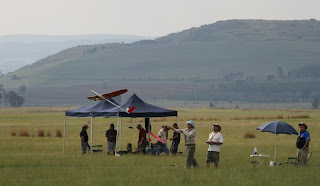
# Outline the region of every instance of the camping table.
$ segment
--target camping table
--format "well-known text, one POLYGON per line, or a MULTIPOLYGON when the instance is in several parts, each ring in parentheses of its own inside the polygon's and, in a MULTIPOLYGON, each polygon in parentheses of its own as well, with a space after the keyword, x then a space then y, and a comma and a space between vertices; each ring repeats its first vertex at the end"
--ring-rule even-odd
POLYGON ((264 159, 269 157, 269 155, 261 154, 257 155, 250 155, 251 158, 254 158, 257 164, 257 167, 259 167, 263 165, 264 159))
POLYGON ((95 145, 91 146, 92 149, 93 147, 92 152, 102 152, 103 151, 102 148, 103 145, 95 145))

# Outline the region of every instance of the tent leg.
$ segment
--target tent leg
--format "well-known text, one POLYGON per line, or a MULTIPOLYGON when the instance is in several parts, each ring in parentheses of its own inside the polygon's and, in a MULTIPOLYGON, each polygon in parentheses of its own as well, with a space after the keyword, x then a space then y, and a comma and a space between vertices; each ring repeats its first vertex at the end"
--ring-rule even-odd
POLYGON ((66 117, 65 115, 64 128, 64 136, 63 145, 63 149, 62 153, 65 153, 65 147, 66 133, 66 117))
MULTIPOLYGON (((116 141, 116 145, 115 149, 116 153, 115 151, 115 157, 117 153, 118 142, 119 138, 118 140, 119 136, 119 135, 117 132, 116 141)), ((120 117, 118 117, 117 126, 117 131, 119 131, 119 123, 120 117)))
POLYGON ((90 151, 92 155, 92 153, 93 139, 93 116, 91 116, 91 146, 90 151))
POLYGON ((275 149, 274 162, 276 162, 276 148, 277 150, 276 146, 277 148, 278 135, 276 135, 276 138, 275 149))
POLYGON ((120 129, 120 134, 119 147, 119 151, 121 151, 121 146, 122 132, 122 118, 120 118, 120 127, 119 125, 120 129))

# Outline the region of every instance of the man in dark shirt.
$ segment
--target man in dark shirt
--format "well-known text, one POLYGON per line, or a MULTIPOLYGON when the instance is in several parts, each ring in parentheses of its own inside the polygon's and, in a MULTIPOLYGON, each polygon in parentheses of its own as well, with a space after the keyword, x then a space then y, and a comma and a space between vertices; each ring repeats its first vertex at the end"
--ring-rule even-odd
POLYGON ((144 128, 143 129, 141 124, 138 124, 136 128, 140 131, 139 133, 138 148, 138 152, 140 153, 144 153, 144 155, 146 151, 145 150, 145 149, 147 146, 146 136, 146 132, 144 128))
POLYGON ((116 142, 117 132, 118 131, 114 130, 114 124, 110 124, 110 129, 106 131, 105 137, 106 135, 107 139, 107 154, 110 154, 111 150, 114 155, 116 148, 116 142))
POLYGON ((80 134, 81 141, 82 153, 83 154, 85 154, 87 149, 88 146, 89 148, 88 141, 88 135, 86 129, 87 131, 88 125, 84 125, 82 128, 82 130, 80 134))
MULTIPOLYGON (((173 155, 177 155, 178 151, 178 147, 180 142, 180 133, 174 132, 173 135, 173 137, 169 139, 170 141, 171 139, 172 143, 170 150, 173 155)), ((178 129, 178 127, 177 123, 174 123, 173 126, 176 129, 178 129)))

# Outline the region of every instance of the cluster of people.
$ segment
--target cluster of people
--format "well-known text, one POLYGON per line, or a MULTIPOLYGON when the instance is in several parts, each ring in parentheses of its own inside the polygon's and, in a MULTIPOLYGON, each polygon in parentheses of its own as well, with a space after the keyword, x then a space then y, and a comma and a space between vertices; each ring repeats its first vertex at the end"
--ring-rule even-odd
MULTIPOLYGON (((169 139, 172 143, 170 148, 170 152, 174 155, 178 155, 178 149, 180 142, 180 134, 184 135, 186 150, 187 157, 186 164, 186 168, 197 167, 198 163, 194 157, 194 155, 196 148, 195 140, 196 136, 195 123, 191 120, 186 122, 188 127, 184 129, 179 129, 177 122, 170 126, 163 126, 158 133, 158 136, 161 140, 154 144, 150 144, 148 147, 149 142, 147 139, 146 130, 139 123, 136 128, 139 130, 138 147, 138 153, 145 154, 154 154, 158 155, 163 154, 169 155, 169 150, 167 146, 167 140, 169 139), (168 138, 168 132, 170 129, 174 131, 172 138, 168 138)), ((223 137, 220 132, 222 127, 218 124, 213 124, 213 131, 209 135, 207 142, 208 146, 208 150, 206 160, 206 167, 209 168, 211 163, 214 163, 214 167, 217 168, 219 163, 221 146, 223 143, 223 137)), ((306 129, 309 127, 303 122, 299 124, 298 123, 300 131, 297 140, 296 145, 298 149, 298 153, 297 160, 298 165, 306 165, 308 160, 309 144, 311 140, 309 132, 306 129)), ((110 129, 106 131, 107 143, 107 153, 110 154, 111 152, 114 154, 116 150, 117 131, 114 128, 114 124, 110 124, 110 129)), ((82 153, 85 154, 88 147, 89 148, 88 140, 88 136, 86 131, 89 125, 84 125, 80 134, 81 140, 82 153)), ((132 151, 132 145, 128 143, 127 150, 132 151)))
MULTIPOLYGON (((167 146, 166 142, 168 138, 168 130, 173 130, 174 132, 172 138, 169 138, 172 142, 170 150, 175 156, 178 152, 178 147, 180 143, 180 134, 182 133, 184 135, 187 157, 186 164, 186 168, 196 167, 199 165, 194 157, 196 147, 195 140, 196 136, 195 123, 191 120, 187 122, 187 128, 183 129, 179 129, 178 125, 175 123, 171 126, 163 126, 158 133, 158 136, 163 142, 158 141, 155 145, 154 143, 151 148, 147 148, 146 132, 144 128, 139 124, 137 127, 139 131, 139 139, 138 141, 139 151, 145 153, 153 153, 160 156, 160 153, 169 154, 169 150, 167 146)), ((207 156, 206 163, 206 167, 209 168, 212 162, 216 168, 218 167, 220 150, 223 143, 223 137, 221 133, 221 126, 217 124, 213 124, 213 132, 210 133, 207 142, 209 146, 207 156)))

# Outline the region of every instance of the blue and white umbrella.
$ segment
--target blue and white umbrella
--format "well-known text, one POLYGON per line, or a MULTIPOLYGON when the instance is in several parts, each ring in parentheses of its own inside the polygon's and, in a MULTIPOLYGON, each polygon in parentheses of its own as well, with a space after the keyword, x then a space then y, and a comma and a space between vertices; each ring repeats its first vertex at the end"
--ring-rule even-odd
MULTIPOLYGON (((270 122, 264 123, 264 124, 256 128, 257 130, 261 130, 261 132, 270 132, 276 134, 276 135, 281 134, 286 134, 290 135, 293 134, 298 135, 298 132, 289 124, 284 122, 278 121, 272 121, 270 122)), ((275 150, 274 161, 275 163, 276 157, 276 151, 277 141, 276 139, 275 150)), ((278 136, 275 138, 278 139, 278 136)))

